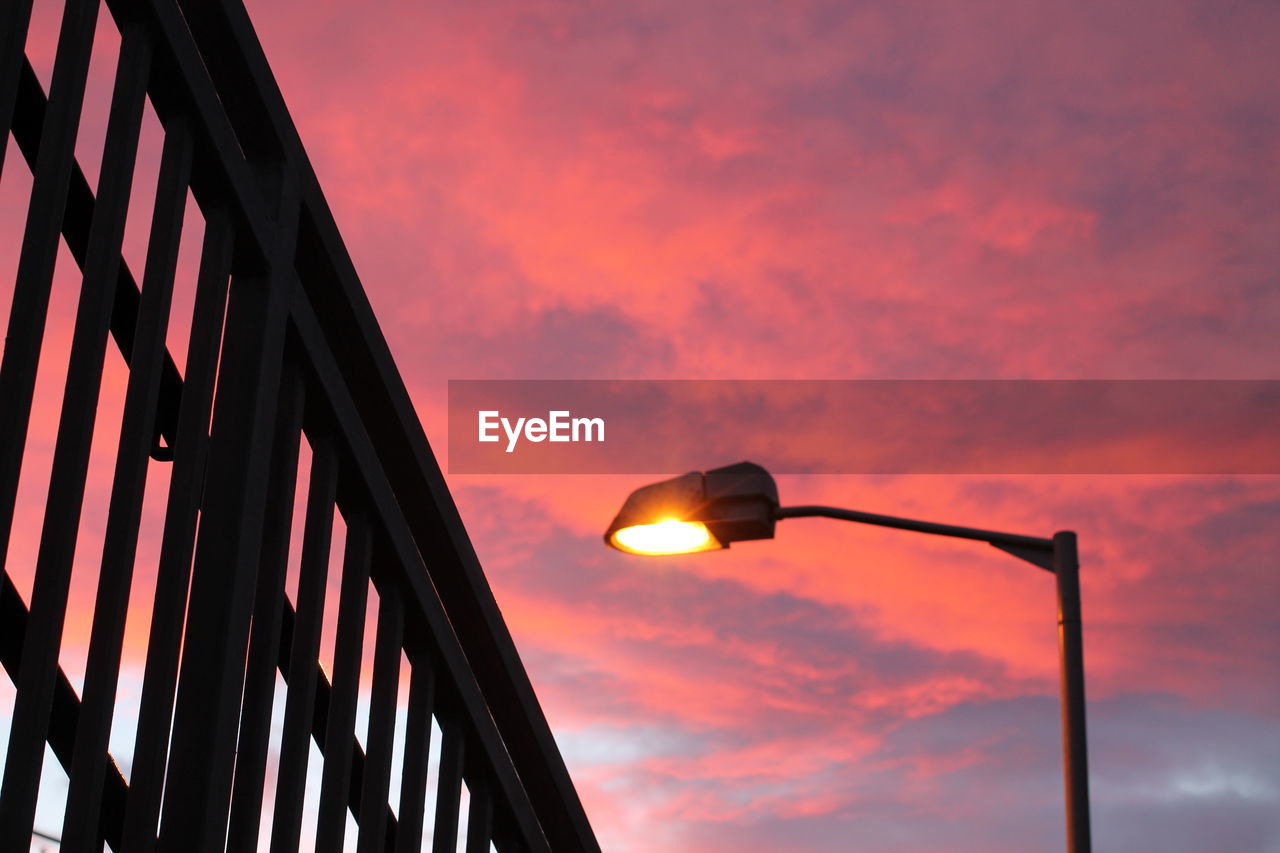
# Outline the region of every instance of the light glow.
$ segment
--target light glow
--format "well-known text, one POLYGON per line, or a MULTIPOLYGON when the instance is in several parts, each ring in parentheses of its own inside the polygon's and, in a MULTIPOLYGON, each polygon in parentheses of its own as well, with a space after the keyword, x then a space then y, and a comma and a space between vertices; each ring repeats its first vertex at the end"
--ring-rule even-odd
POLYGON ((653 523, 635 525, 618 529, 612 534, 613 544, 622 550, 637 554, 652 555, 682 554, 715 549, 722 547, 702 522, 683 521, 675 519, 666 519, 653 523))

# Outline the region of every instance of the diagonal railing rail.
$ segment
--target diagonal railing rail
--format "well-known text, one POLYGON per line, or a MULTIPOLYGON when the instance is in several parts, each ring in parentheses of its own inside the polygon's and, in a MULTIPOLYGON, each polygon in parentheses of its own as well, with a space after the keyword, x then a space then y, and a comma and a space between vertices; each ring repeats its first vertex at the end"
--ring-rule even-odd
POLYGON ((95 194, 75 156, 100 0, 66 0, 47 97, 25 53, 31 0, 8 0, 0 16, 0 130, 13 136, 32 176, 0 377, 0 659, 16 687, 0 794, 0 849, 25 849, 33 834, 45 744, 68 772, 61 850, 296 850, 309 834, 318 850, 340 850, 348 816, 357 822, 359 851, 419 851, 428 828, 433 852, 455 851, 462 829, 469 851, 598 851, 598 845, 244 9, 236 0, 105 0, 120 42, 95 194), (68 248, 82 274, 42 523, 27 602, 9 577, 19 495, 60 244, 68 248), (83 687, 78 697, 59 660, 90 466, 109 337, 129 365, 102 541, 83 687), (119 689, 127 612, 135 581, 148 470, 169 465, 135 739, 128 782, 107 752, 119 689), (121 252, 147 105, 164 130, 141 287, 121 252), (203 231, 184 369, 180 373, 167 347, 182 238, 189 234, 188 193, 203 231), (319 808, 308 816, 304 803, 312 745, 320 754, 319 808), (307 468, 301 542, 291 542, 301 467, 307 468), (368 726, 360 740, 357 703, 368 680, 368 726), (337 585, 336 626, 326 623, 326 596, 337 585), (321 664, 322 636, 333 641, 331 677, 321 664), (409 694, 402 728, 395 725, 404 679, 409 694), (363 677, 365 637, 372 638, 371 680, 363 677), (296 592, 289 591, 290 551, 298 552, 296 592), (400 774, 398 802, 390 802, 392 769, 400 774), (337 520, 346 529, 341 555, 335 549, 337 520), (439 729, 439 756, 430 756, 433 727, 439 729), (275 743, 273 713, 284 721, 275 743), (286 686, 278 708, 277 672, 286 686))

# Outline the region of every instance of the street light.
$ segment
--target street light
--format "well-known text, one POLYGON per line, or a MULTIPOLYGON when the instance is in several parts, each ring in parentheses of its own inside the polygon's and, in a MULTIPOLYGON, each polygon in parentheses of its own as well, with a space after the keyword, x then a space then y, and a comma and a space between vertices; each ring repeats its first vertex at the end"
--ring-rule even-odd
POLYGON ((774 478, 763 468, 748 461, 720 468, 692 473, 643 487, 631 493, 604 535, 607 544, 622 551, 646 555, 670 555, 728 548, 733 542, 774 538, 776 521, 790 518, 821 517, 984 542, 1053 574, 1056 578, 1067 839, 1067 853, 1091 852, 1080 597, 1076 535, 1066 530, 1055 533, 1051 539, 915 520, 846 509, 813 505, 781 507, 774 478))

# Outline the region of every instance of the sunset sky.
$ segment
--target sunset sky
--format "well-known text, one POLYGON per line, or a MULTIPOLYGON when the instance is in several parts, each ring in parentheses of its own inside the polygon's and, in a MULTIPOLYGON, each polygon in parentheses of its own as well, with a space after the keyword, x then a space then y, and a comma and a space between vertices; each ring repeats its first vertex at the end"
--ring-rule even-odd
MULTIPOLYGON (((1280 344, 1280 5, 1264 0, 869 2, 486 0, 450 3, 247 0, 249 12, 432 446, 444 465, 447 379, 1277 378, 1280 344)), ((600 536, 623 497, 651 477, 450 475, 449 484, 606 853, 1037 853, 1063 849, 1054 587, 1047 575, 984 546, 818 520, 787 521, 774 541, 659 561, 606 550, 600 536)), ((1280 476, 780 476, 783 503, 824 503, 1041 535, 1074 528, 1081 544, 1095 845, 1099 851, 1280 852, 1280 476)), ((10 281, 30 177, 11 144, 0 191, 0 281, 10 281)), ((16 582, 26 594, 41 508, 35 495, 9 553, 16 582)), ((66 644, 86 642, 94 578, 79 556, 66 644)), ((42 0, 29 51, 46 84, 59 3, 42 0)), ((65 253, 49 335, 66 346, 75 309, 65 253)), ((57 397, 36 411, 32 429, 52 446, 57 397)), ((119 401, 125 372, 114 349, 104 397, 119 401)), ((125 253, 137 273, 146 230, 131 223, 125 253)), ((88 499, 105 507, 110 464, 88 499)), ((104 115, 110 75, 86 108, 104 115)), ((162 507, 164 481, 152 478, 147 506, 162 507)), ((728 445, 706 467, 739 461, 728 445)), ((156 556, 144 541, 139 572, 156 556)))

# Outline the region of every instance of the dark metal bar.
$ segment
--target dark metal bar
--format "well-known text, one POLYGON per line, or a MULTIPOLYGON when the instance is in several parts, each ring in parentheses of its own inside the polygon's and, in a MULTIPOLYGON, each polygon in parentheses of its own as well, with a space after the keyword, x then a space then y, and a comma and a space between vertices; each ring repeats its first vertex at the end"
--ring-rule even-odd
POLYGON ((324 745, 324 758, 316 836, 316 852, 341 851, 351 787, 351 760, 363 645, 373 533, 370 520, 362 513, 350 513, 347 518, 347 533, 342 575, 329 708, 324 745))
POLYGON ((176 265, 183 224, 192 151, 191 138, 183 122, 175 122, 167 129, 161 160, 139 313, 137 338, 131 364, 106 527, 77 737, 65 812, 63 850, 86 853, 99 844, 97 829, 102 781, 116 693, 125 624, 142 512, 148 455, 155 433, 154 423, 176 265))
POLYGON ((271 433, 274 425, 285 336, 285 322, 292 294, 297 208, 290 182, 286 179, 279 206, 268 274, 232 278, 224 346, 215 402, 203 506, 192 575, 191 595, 173 719, 169 769, 164 794, 159 845, 161 851, 220 851, 225 841, 237 725, 263 517, 271 433))
MULTIPOLYGON (((0 11, 0 140, 7 140, 11 126, 17 97, 20 71, 23 64, 25 42, 29 26, 32 8, 32 0, 9 0, 0 11)), ((6 145, 0 145, 0 176, 3 172, 6 145)))
POLYGON ((499 853, 527 853, 529 848, 522 841, 518 829, 512 822, 504 806, 495 806, 492 822, 492 843, 499 853))
POLYGON ((247 664, 228 833, 228 850, 253 850, 257 848, 280 642, 291 527, 296 486, 303 413, 304 386, 297 366, 286 362, 281 384, 281 393, 271 464, 271 473, 247 664))
POLYGON ((273 158, 282 156, 282 145, 276 129, 278 114, 285 112, 285 107, 274 88, 257 85, 256 76, 271 75, 264 55, 252 49, 258 42, 240 3, 225 4, 218 2, 177 0, 177 6, 181 9, 216 87, 222 95, 239 143, 250 158, 273 158))
MULTIPOLYGON (((68 188, 74 167, 74 151, 98 6, 97 0, 69 0, 65 8, 54 65, 49 105, 43 124, 0 369, 0 454, 0 571, 5 563, 14 517, 16 495, 29 423, 37 368, 47 315, 52 279, 68 188)), ((31 819, 25 815, 33 811, 42 745, 33 738, 28 744, 10 744, 0 796, 0 850, 21 837, 29 844, 31 819)), ((52 595, 54 601, 39 607, 27 627, 37 633, 37 643, 60 634, 62 617, 54 613, 59 583, 46 569, 43 599, 52 595)), ((38 690, 28 700, 19 699, 12 731, 21 739, 30 725, 41 726, 36 718, 48 716, 46 691, 38 690)), ((23 656, 32 669, 27 681, 42 681, 48 669, 45 650, 23 656)))
POLYGON ((383 584, 379 591, 378 615, 370 703, 370 712, 359 817, 358 853, 381 853, 385 850, 386 822, 384 818, 388 807, 389 776, 392 762, 395 719, 403 636, 403 611, 398 590, 393 582, 383 584))
POLYGON ((457 839, 460 815, 460 800, 463 764, 465 759, 465 730, 461 722, 448 726, 441 721, 442 738, 432 848, 432 853, 456 853, 457 839))
POLYGON ((477 771, 467 778, 468 791, 470 799, 468 813, 465 853, 489 853, 490 843, 492 839, 492 830, 494 807, 484 769, 478 767, 477 771))
POLYGON ((962 539, 981 541, 998 545, 1007 545, 1034 551, 1052 552, 1053 541, 1045 538, 915 520, 840 508, 811 505, 778 508, 775 513, 775 518, 780 519, 811 517, 822 517, 962 539))
POLYGON ((316 685, 320 642, 338 476, 338 462, 332 442, 322 436, 311 436, 312 460, 298 584, 296 617, 291 620, 288 679, 272 827, 271 850, 276 853, 298 850, 305 785, 305 777, 316 707, 316 685))
POLYGON ((205 213, 205 228, 182 395, 174 443, 174 454, 159 556, 128 802, 124 822, 124 847, 132 853, 149 853, 154 847, 164 779, 182 628, 185 614, 200 495, 202 491, 208 440, 207 432, 222 331, 233 242, 230 219, 225 208, 215 208, 205 213))
POLYGON ((402 768, 399 816, 395 849, 397 853, 420 853, 422 837, 431 734, 431 719, 434 701, 434 669, 427 654, 423 653, 410 658, 411 673, 402 768))
POLYGON ((1089 799, 1085 691, 1082 638, 1082 622, 1076 533, 1063 531, 1054 534, 1054 566, 1057 593, 1060 655, 1060 676, 1064 763, 1064 781, 1067 823, 1067 850, 1071 853, 1089 853, 1092 849, 1089 799))

